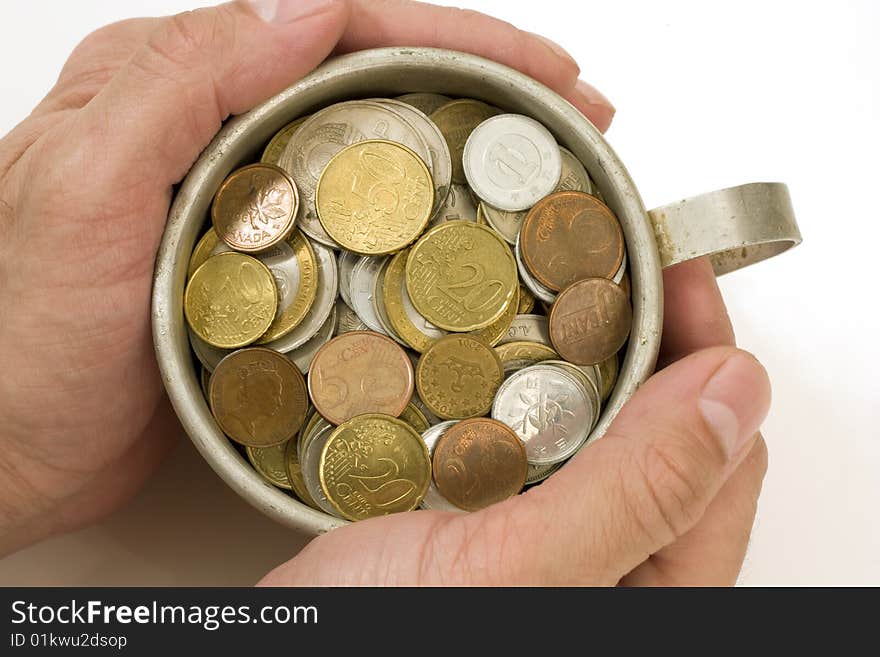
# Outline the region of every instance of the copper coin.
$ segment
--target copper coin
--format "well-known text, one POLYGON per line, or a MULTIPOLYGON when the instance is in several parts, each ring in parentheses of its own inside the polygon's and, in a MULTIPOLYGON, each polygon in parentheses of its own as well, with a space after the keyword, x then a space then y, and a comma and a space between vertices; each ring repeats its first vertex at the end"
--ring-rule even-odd
POLYGON ((632 311, 629 300, 623 290, 616 284, 604 278, 589 278, 574 283, 561 292, 551 310, 549 324, 551 343, 562 358, 576 365, 590 365, 599 363, 613 355, 622 347, 629 334, 632 321, 632 311))
POLYGON ((286 239, 294 225, 299 203, 297 188, 288 174, 277 166, 266 164, 253 164, 234 171, 221 185, 214 199, 211 210, 213 226, 217 234, 229 247, 242 252, 253 253, 264 251, 286 239))
POLYGON ((221 360, 210 379, 209 388, 209 403, 217 423, 227 436, 240 443, 252 447, 267 447, 281 444, 295 435, 303 423, 308 407, 308 397, 305 381, 298 368, 285 356, 271 349, 256 347, 235 351, 221 360))
POLYGON ((414 386, 414 371, 406 352, 390 338, 371 331, 351 331, 336 337, 321 347, 316 354, 309 368, 308 387, 315 408, 326 420, 338 425, 358 415, 369 413, 380 413, 397 417, 405 410, 412 397, 414 386))
POLYGON ((436 485, 445 498, 460 508, 470 511, 476 511, 515 495, 521 491, 525 483, 528 467, 525 449, 522 442, 511 428, 499 421, 487 418, 475 418, 461 421, 449 428, 436 444, 433 456, 433 474, 436 485))
POLYGON ((617 272, 624 256, 624 238, 619 222, 607 206, 590 194, 576 191, 563 191, 548 195, 532 207, 523 223, 520 238, 521 255, 527 268, 539 282, 554 291, 559 291, 581 279, 599 277, 611 279, 617 272))

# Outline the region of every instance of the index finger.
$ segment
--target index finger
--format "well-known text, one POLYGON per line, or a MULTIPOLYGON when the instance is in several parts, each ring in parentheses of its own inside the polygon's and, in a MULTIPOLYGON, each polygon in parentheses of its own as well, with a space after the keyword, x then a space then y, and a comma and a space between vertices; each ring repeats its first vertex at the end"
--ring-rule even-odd
POLYGON ((509 23, 472 10, 442 7, 410 0, 351 0, 351 20, 337 47, 337 52, 347 52, 385 46, 422 46, 452 49, 488 58, 523 72, 549 87, 570 101, 603 133, 609 127, 615 110, 611 104, 602 94, 586 83, 578 80, 580 69, 574 59, 561 47, 545 38, 519 29, 509 23))
POLYGON ((675 265, 664 270, 664 315, 662 341, 658 369, 693 352, 710 347, 735 345, 734 332, 709 259, 704 257, 675 265))

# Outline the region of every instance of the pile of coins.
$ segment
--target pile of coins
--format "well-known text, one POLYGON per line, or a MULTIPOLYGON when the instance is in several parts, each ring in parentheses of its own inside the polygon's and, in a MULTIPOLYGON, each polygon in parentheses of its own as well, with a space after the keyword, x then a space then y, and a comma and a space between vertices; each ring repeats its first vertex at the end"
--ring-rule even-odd
POLYGON ((210 225, 192 252, 183 304, 191 343, 202 370, 202 388, 218 425, 268 483, 286 490, 311 507, 350 520, 421 508, 474 511, 517 494, 553 473, 586 442, 616 381, 619 352, 628 338, 632 318, 624 236, 615 216, 602 200, 581 162, 538 121, 473 100, 417 92, 394 99, 351 100, 328 106, 281 129, 267 145, 260 161, 232 172, 215 193, 210 225))

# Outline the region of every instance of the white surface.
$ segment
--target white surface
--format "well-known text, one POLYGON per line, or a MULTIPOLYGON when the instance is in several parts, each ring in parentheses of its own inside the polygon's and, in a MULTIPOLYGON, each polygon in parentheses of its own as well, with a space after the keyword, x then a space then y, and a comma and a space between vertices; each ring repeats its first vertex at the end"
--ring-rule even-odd
MULTIPOLYGON (((764 429, 772 456, 751 549, 740 581, 746 584, 880 584, 880 397, 875 369, 880 361, 876 280, 880 232, 876 196, 880 147, 879 4, 870 0, 846 3, 739 1, 735 3, 671 2, 478 1, 461 2, 550 37, 567 47, 582 65, 582 76, 604 91, 619 109, 608 139, 627 164, 649 207, 701 192, 754 180, 780 180, 789 183, 805 243, 792 252, 721 279, 741 346, 753 351, 767 366, 774 384, 774 406, 764 429)), ((0 562, 0 583, 139 583, 152 584, 249 583, 296 550, 303 540, 264 519, 229 492, 185 442, 135 502, 102 525, 39 545, 0 562)), ((192 7, 194 2, 163 0, 58 0, 47 3, 2 3, 0 22, 7 27, 0 43, 3 101, 0 105, 0 134, 19 122, 51 85, 70 49, 91 29, 126 16, 167 13, 192 7)))

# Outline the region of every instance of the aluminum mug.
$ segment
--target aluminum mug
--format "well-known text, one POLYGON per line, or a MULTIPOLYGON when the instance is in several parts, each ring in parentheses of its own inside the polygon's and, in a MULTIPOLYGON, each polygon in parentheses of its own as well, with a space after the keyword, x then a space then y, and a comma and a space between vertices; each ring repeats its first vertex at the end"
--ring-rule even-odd
POLYGON ((395 47, 363 51, 332 59, 284 91, 245 114, 230 119, 198 159, 182 183, 172 205, 156 261, 152 302, 155 352, 167 392, 182 425, 204 458, 226 483, 260 511, 287 526, 316 536, 348 522, 316 511, 269 484, 242 457, 218 427, 203 396, 189 345, 183 310, 183 296, 190 253, 208 218, 213 195, 230 171, 258 159, 264 144, 289 121, 337 101, 421 92, 476 98, 507 111, 529 115, 544 124, 582 163, 619 220, 625 236, 632 289, 633 324, 617 383, 588 442, 600 438, 625 402, 654 371, 660 345, 663 320, 662 268, 707 254, 719 275, 777 254, 801 242, 786 186, 779 183, 755 183, 709 193, 647 212, 624 165, 594 126, 565 99, 528 76, 498 63, 464 53, 436 49, 395 47))

